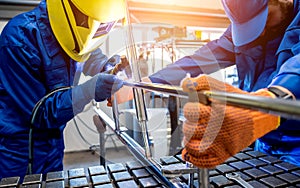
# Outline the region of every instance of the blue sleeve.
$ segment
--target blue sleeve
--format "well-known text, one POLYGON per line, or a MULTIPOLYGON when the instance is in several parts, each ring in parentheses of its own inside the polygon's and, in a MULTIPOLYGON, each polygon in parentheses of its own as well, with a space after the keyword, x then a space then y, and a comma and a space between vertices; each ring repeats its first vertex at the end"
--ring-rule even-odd
MULTIPOLYGON (((277 69, 274 74, 272 82, 269 86, 277 85, 285 88, 292 92, 297 99, 300 99, 300 61, 300 43, 299 41, 300 29, 299 25, 300 15, 299 11, 296 11, 297 14, 294 19, 286 30, 278 50, 277 54, 278 58, 277 65, 277 69)), ((296 1, 298 5, 300 1, 296 1)))
MULTIPOLYGON (((47 91, 47 85, 44 79, 42 62, 44 61, 42 55, 47 53, 43 50, 41 38, 35 31, 31 30, 20 29, 15 27, 8 27, 2 31, 0 39, 0 94, 1 111, 6 114, 1 115, 3 121, 8 121, 9 124, 17 127, 10 127, 10 130, 19 129, 17 126, 21 125, 25 126, 29 123, 32 111, 37 102, 45 96, 50 91, 47 91), (29 37, 24 37, 26 33, 29 37), (9 112, 14 111, 14 114, 9 112)), ((58 92, 49 97, 42 106, 39 122, 36 126, 43 128, 63 128, 67 122, 73 118, 75 114, 82 110, 89 100, 85 99, 83 95, 78 98, 76 104, 72 98, 72 89, 69 89, 62 92, 58 92)))
POLYGON ((298 55, 293 56, 283 63, 278 72, 278 73, 273 80, 270 85, 270 86, 275 85, 281 86, 287 89, 293 93, 297 99, 300 99, 300 74, 300 54, 296 54, 298 55))
MULTIPOLYGON (((14 109, 15 111, 15 117, 9 117, 12 119, 17 119, 14 121, 29 121, 34 107, 38 101, 44 97, 47 93, 45 85, 41 80, 41 76, 39 67, 40 59, 37 54, 26 50, 29 47, 21 46, 17 46, 13 47, 1 47, 0 54, 3 54, 0 63, 0 68, 1 92, 4 88, 6 93, 2 95, 8 95, 7 101, 1 101, 7 103, 7 108, 14 109)), ((68 121, 74 117, 72 97, 72 89, 69 89, 63 92, 58 92, 47 98, 39 111, 43 113, 39 115, 39 123, 35 126, 46 128, 57 128, 65 125, 68 121)), ((83 109, 84 105, 80 106, 76 107, 83 109)), ((88 102, 83 100, 82 102, 88 102)))
POLYGON ((233 45, 231 37, 231 31, 229 27, 223 35, 217 40, 212 41, 203 46, 197 50, 194 54, 184 57, 180 59, 174 63, 155 73, 150 76, 149 77, 152 82, 159 83, 174 85, 179 85, 181 80, 186 76, 186 73, 190 73, 192 77, 198 76, 198 75, 203 73, 207 74, 212 73, 235 64, 235 58, 233 45))

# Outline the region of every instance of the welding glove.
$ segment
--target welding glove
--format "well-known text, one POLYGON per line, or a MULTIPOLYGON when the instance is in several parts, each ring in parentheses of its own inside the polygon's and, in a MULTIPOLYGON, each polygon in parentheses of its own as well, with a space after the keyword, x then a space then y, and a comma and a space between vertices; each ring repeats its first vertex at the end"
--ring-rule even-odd
MULTIPOLYGON (((130 79, 132 76, 131 68, 128 60, 126 56, 125 57, 124 55, 120 57, 120 61, 114 66, 115 67, 111 69, 107 72, 110 74, 116 75, 119 72, 124 71, 126 75, 127 78, 123 78, 126 80, 126 79, 130 79)), ((121 91, 122 95, 121 96, 117 94, 117 101, 119 104, 124 102, 122 101, 126 101, 131 100, 126 98, 129 98, 125 96, 128 96, 127 93, 130 95, 130 92, 132 92, 127 90, 129 89, 124 89, 124 86, 123 89, 125 91, 121 91)), ((114 99, 112 94, 112 97, 107 99, 107 106, 111 107, 112 106, 112 102, 114 99)))
POLYGON ((90 99, 95 99, 95 101, 100 102, 105 100, 110 97, 123 86, 123 81, 116 76, 114 75, 103 73, 98 73, 89 80, 79 86, 82 91, 82 92, 87 99, 92 100, 90 99))
MULTIPOLYGON (((224 103, 217 103, 212 100, 210 105, 204 105, 198 102, 187 102, 182 110, 186 119, 183 126, 184 141, 184 148, 182 152, 182 158, 201 168, 213 168, 222 163, 227 159, 253 143, 256 139, 275 129, 279 126, 279 117, 253 110, 245 109, 227 105, 224 103)), ((275 95, 266 89, 262 89, 256 92, 248 93, 223 82, 217 80, 206 75, 201 75, 195 78, 186 78, 182 80, 181 85, 184 91, 189 92, 195 92, 205 90, 228 92, 256 96, 275 97, 275 95)))
POLYGON ((105 66, 104 64, 103 71, 101 72, 109 73, 110 75, 110 71, 120 62, 120 56, 118 55, 113 55, 112 57, 107 60, 105 66))
POLYGON ((109 74, 115 74, 115 75, 119 72, 123 71, 124 70, 127 77, 127 78, 131 78, 132 76, 132 74, 129 62, 126 56, 125 57, 124 55, 119 58, 119 63, 116 63, 114 67, 113 68, 109 70, 109 74))

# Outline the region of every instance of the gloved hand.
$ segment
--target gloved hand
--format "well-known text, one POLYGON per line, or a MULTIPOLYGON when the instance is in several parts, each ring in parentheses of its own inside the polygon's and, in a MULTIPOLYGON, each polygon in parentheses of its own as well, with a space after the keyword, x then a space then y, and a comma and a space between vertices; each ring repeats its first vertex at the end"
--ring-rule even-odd
POLYGON ((112 57, 107 60, 105 66, 104 64, 103 71, 101 72, 110 73, 110 71, 112 71, 116 65, 120 62, 120 58, 122 58, 118 55, 113 55, 112 57))
POLYGON ((84 95, 89 99, 94 99, 98 102, 103 101, 110 97, 123 86, 123 81, 116 76, 114 75, 102 73, 98 73, 98 74, 92 77, 91 79, 80 85, 84 95))
MULTIPOLYGON (((183 109, 184 115, 186 119, 183 126, 184 140, 185 147, 182 152, 182 158, 201 168, 213 168, 222 163, 227 159, 246 147, 253 143, 256 139, 277 128, 279 124, 279 117, 277 116, 267 114, 257 111, 240 108, 218 103, 212 101, 211 105, 207 106, 197 102, 190 102, 186 103, 183 109)), ((201 75, 195 78, 187 78, 182 81, 181 84, 184 91, 189 92, 204 90, 231 92, 258 96, 275 97, 275 95, 266 89, 262 89, 256 92, 251 93, 243 91, 228 84, 224 83, 206 75, 201 75)))
POLYGON ((108 73, 111 74, 115 74, 115 75, 119 72, 125 70, 125 75, 126 73, 127 78, 131 78, 132 76, 132 74, 129 62, 126 56, 125 57, 124 55, 120 57, 119 63, 116 63, 114 67, 111 70, 110 69, 108 73))
MULTIPOLYGON (((127 77, 127 78, 131 78, 132 76, 131 68, 128 60, 126 56, 125 57, 124 55, 119 58, 119 63, 115 64, 115 66, 111 69, 108 71, 107 72, 107 73, 115 75, 119 72, 124 70, 127 77)), ((112 98, 108 98, 107 101, 107 106, 111 107, 112 105, 112 98)), ((124 98, 124 95, 121 97, 124 98)), ((120 98, 117 100, 120 101, 120 98)))

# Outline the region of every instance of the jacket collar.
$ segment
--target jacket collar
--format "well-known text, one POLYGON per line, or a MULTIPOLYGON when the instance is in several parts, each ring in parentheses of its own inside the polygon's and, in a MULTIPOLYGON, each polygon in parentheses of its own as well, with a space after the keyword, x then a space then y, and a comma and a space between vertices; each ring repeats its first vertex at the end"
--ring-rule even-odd
POLYGON ((46 3, 45 0, 42 0, 41 2, 36 9, 35 14, 36 12, 37 20, 37 24, 39 28, 42 40, 48 55, 52 58, 55 54, 59 53, 60 48, 61 48, 54 35, 51 28, 48 16, 46 3))

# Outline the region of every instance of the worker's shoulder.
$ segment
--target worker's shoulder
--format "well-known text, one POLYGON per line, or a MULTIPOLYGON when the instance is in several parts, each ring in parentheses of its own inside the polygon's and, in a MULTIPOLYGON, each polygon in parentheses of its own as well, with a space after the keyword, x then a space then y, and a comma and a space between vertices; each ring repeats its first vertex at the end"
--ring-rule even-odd
POLYGON ((31 37, 35 34, 38 29, 35 13, 34 11, 31 11, 23 13, 17 15, 8 21, 4 27, 1 33, 1 42, 5 45, 16 45, 16 46, 25 44, 25 39, 31 37))

